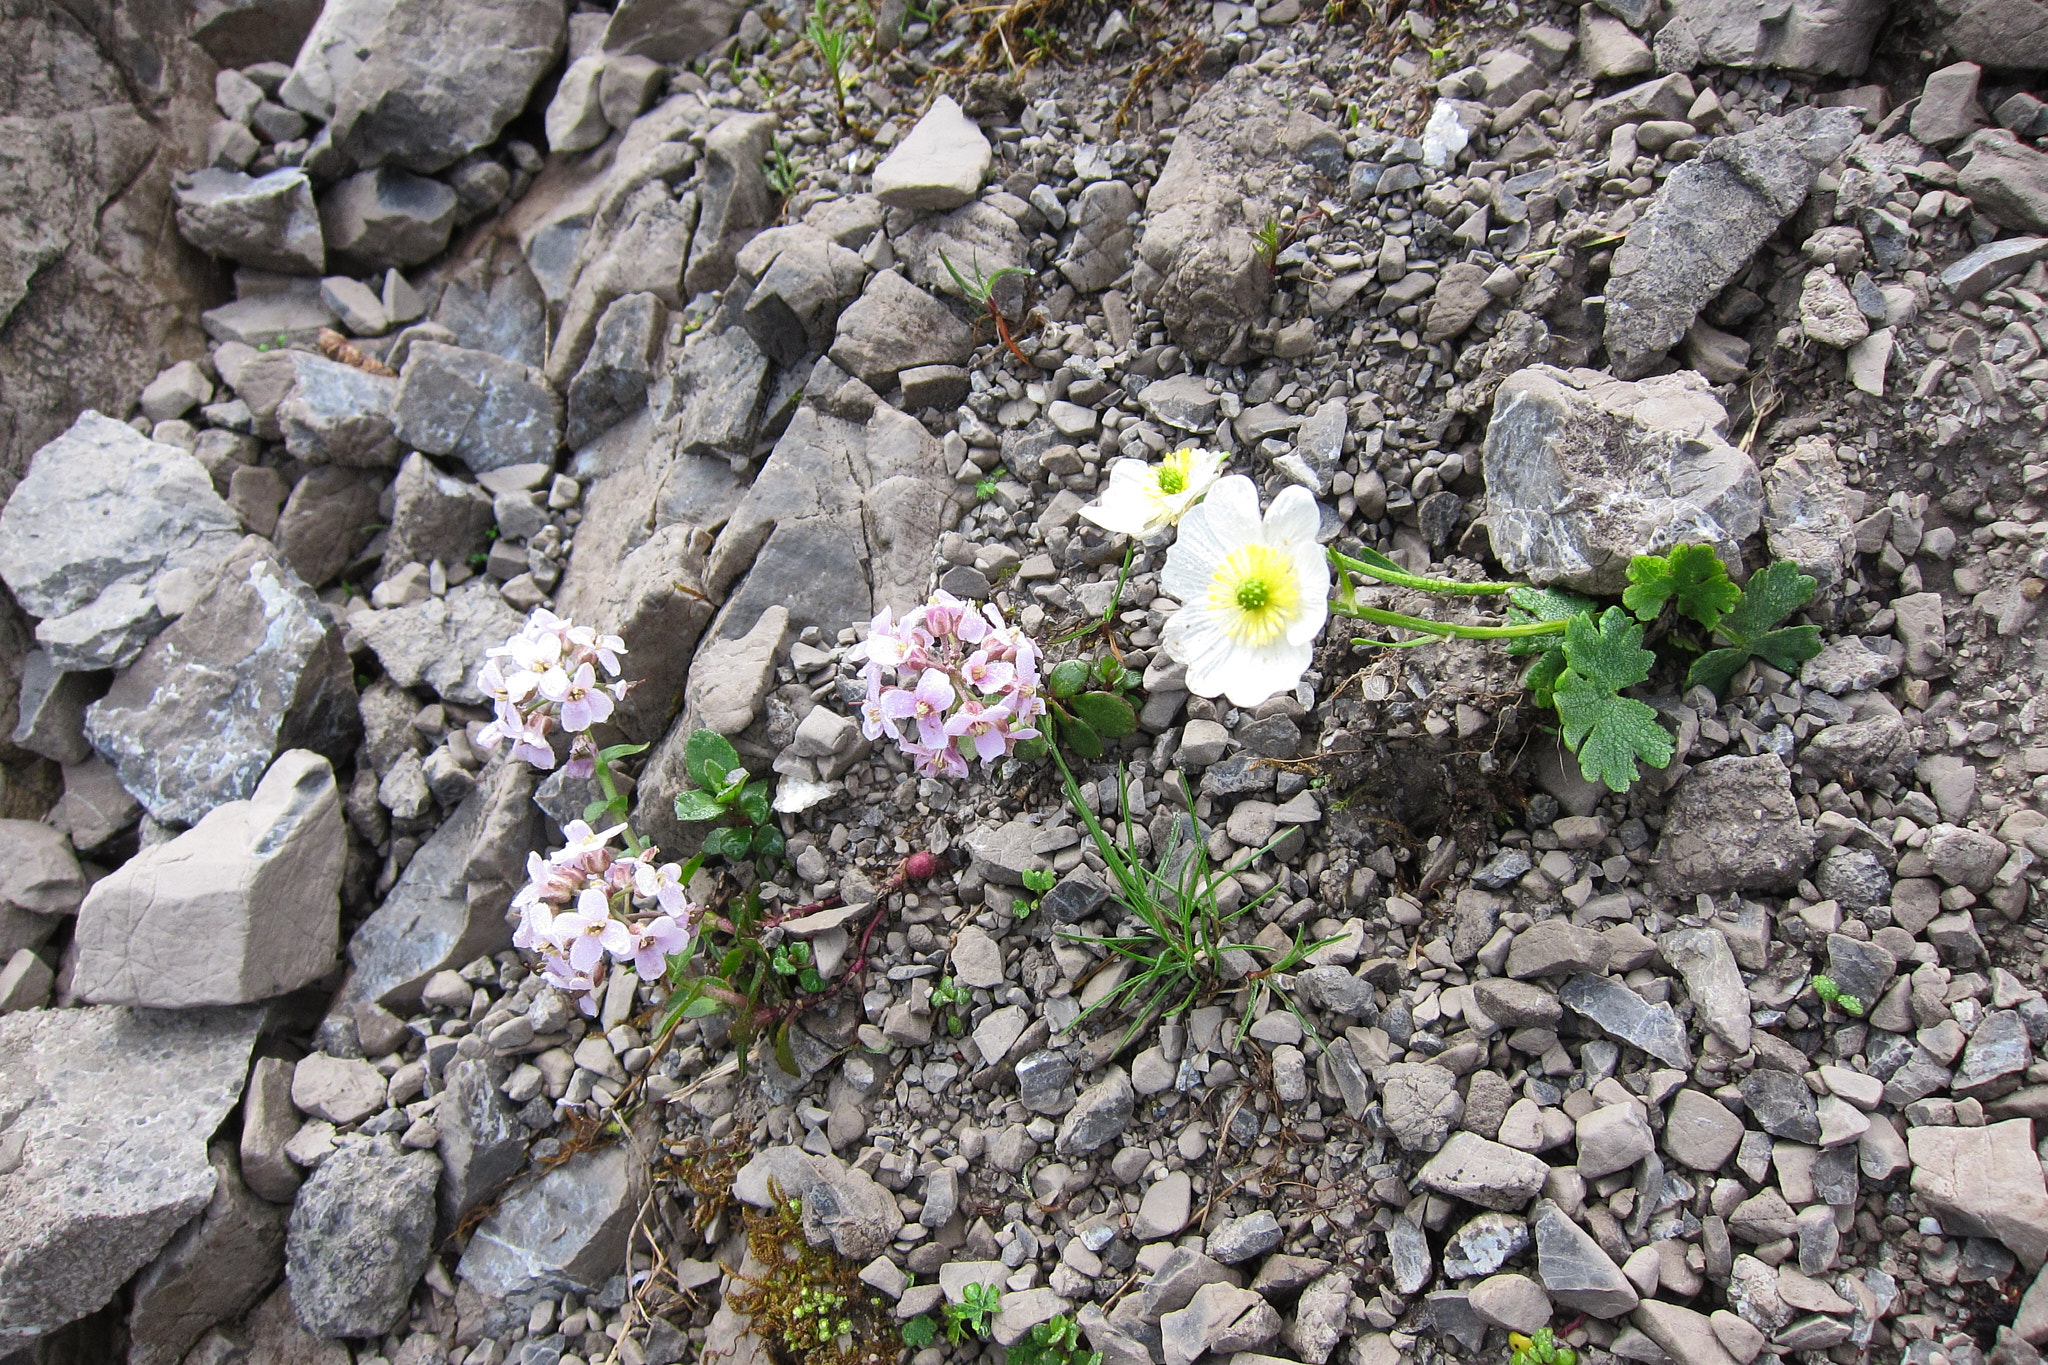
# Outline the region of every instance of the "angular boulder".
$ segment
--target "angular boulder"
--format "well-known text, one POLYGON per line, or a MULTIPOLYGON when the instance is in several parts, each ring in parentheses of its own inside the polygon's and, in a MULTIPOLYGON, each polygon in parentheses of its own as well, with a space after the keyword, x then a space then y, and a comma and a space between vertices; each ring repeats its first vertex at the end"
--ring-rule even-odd
POLYGON ((339 944, 339 894, 346 842, 334 774, 327 758, 296 748, 277 758, 249 800, 217 805, 189 831, 168 842, 151 846, 94 885, 79 912, 72 991, 85 1002, 173 1009, 260 1001, 304 986, 332 969, 339 944))
POLYGON ((350 627, 376 655, 394 684, 404 688, 426 686, 446 700, 469 705, 482 704, 483 697, 474 680, 487 650, 501 645, 523 626, 524 617, 507 605, 493 583, 473 581, 451 589, 445 596, 390 610, 358 612, 350 618, 350 627))
POLYGON ((326 262, 322 226, 309 179, 302 169, 287 166, 257 178, 232 170, 203 169, 182 177, 175 191, 177 228, 187 241, 210 254, 256 268, 297 275, 321 273, 326 262))
POLYGON ((1656 35, 1655 52, 1660 71, 1691 71, 1700 65, 1793 70, 1813 75, 1859 76, 1866 70, 1872 45, 1890 10, 1885 0, 1791 0, 1790 4, 1763 6, 1752 0, 1682 0, 1656 35))
POLYGON ((241 1093, 263 1011, 249 1008, 165 1012, 93 1007, 68 1010, 33 1010, 0 1016, 0 1088, 9 1118, 0 1146, 0 1343, 21 1345, 101 1307, 183 1227, 209 1205, 217 1183, 206 1145, 241 1093))
POLYGON ((439 172, 495 138, 525 107, 536 84, 560 56, 566 29, 566 10, 557 0, 393 0, 367 45, 368 55, 334 95, 333 145, 358 166, 371 167, 389 164, 423 174, 439 172))
POLYGON ((43 619, 36 633, 60 669, 83 670, 124 666, 165 622, 150 593, 165 573, 181 569, 208 578, 241 542, 239 518, 215 492, 205 467, 177 447, 158 443, 97 412, 87 411, 66 432, 40 449, 0 514, 0 575, 25 611, 43 619))
POLYGON ((1704 762, 1681 779, 1674 791, 1657 850, 1657 881, 1674 892, 1686 895, 1734 890, 1789 891, 1805 876, 1815 851, 1814 827, 1799 818, 1789 772, 1775 753, 1750 757, 1728 756, 1704 762))
POLYGON ((160 821, 193 825, 217 805, 251 797, 274 758, 286 749, 309 749, 337 763, 351 755, 359 730, 353 672, 337 632, 311 591, 275 559, 268 543, 251 537, 221 567, 192 607, 149 646, 87 713, 87 737, 119 773, 122 784, 160 821))
MULTIPOLYGON (((394 379, 297 350, 274 353, 279 359, 258 362, 276 368, 261 379, 285 381, 270 415, 290 454, 306 463, 368 469, 387 467, 397 461, 399 448, 394 431, 393 409, 399 385, 394 379)), ((245 373, 244 389, 260 378, 245 373)))
POLYGON ((580 1154, 509 1192, 476 1230, 457 1267, 457 1274, 488 1299, 516 1299, 546 1291, 588 1292, 608 1279, 624 1261, 632 1223, 644 1193, 645 1163, 624 1143, 580 1154))
POLYGON ((1632 556, 1659 553, 1679 543, 1708 543, 1732 566, 1741 566, 1741 545, 1761 525, 1762 487, 1754 462, 1722 436, 1727 414, 1699 375, 1684 371, 1629 383, 1595 371, 1538 365, 1510 374, 1497 391, 1483 455, 1493 550, 1510 573, 1537 582, 1614 595, 1622 590, 1632 556))
POLYGON ((2002 1242, 2031 1274, 2048 1261, 2048 1186, 2044 1186, 2043 1168, 2033 1149, 2032 1120, 2016 1118, 1979 1127, 1918 1126, 1907 1130, 1907 1143, 1913 1166, 1911 1188, 1938 1217, 1951 1235, 1986 1237, 2002 1242))
POLYGON ((746 8, 744 0, 621 0, 605 29, 601 45, 606 54, 641 56, 665 63, 687 63, 722 42, 746 8))
POLYGON ((291 1212, 286 1249, 286 1272, 294 1306, 307 1329, 320 1337, 375 1337, 394 1329, 432 1255, 439 1161, 429 1152, 401 1152, 388 1136, 343 1145, 323 1161, 298 1193, 291 1212))
POLYGON ((204 1332, 214 1324, 237 1319, 254 1304, 282 1270, 287 1210, 255 1196, 243 1182, 231 1144, 215 1143, 208 1154, 217 1181, 205 1212, 177 1234, 156 1260, 136 1279, 129 1319, 129 1365, 176 1365, 204 1332))
POLYGON ((1644 375, 1688 332, 1699 313, 1750 261, 1758 249, 1804 202, 1818 174, 1845 151, 1861 129, 1854 110, 1802 107, 1741 133, 1714 139, 1700 156, 1675 169, 1615 255, 1607 289, 1605 341, 1614 372, 1625 380, 1644 375))
POLYGON ((361 267, 376 269, 416 265, 431 259, 444 249, 457 218, 458 197, 455 191, 438 180, 383 165, 343 180, 328 190, 320 206, 320 218, 329 250, 361 267))
POLYGON ((562 430, 562 402, 538 369, 493 354, 428 341, 411 346, 393 403, 398 439, 425 453, 458 458, 478 474, 513 464, 553 463, 562 430))

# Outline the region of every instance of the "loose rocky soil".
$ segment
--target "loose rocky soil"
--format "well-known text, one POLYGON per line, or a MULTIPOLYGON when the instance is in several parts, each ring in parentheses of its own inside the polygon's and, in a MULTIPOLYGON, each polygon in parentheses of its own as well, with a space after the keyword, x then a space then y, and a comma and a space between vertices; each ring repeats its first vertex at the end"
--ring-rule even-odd
POLYGON ((36 7, 0 20, 47 68, 7 86, 24 116, 102 108, 105 158, 37 143, 24 184, 153 207, 181 240, 49 235, 0 299, 0 353, 91 372, 101 359, 54 324, 57 290, 126 251, 134 277, 81 303, 127 319, 92 381, 8 380, 12 493, 0 517, 9 742, 0 834, 0 1341, 12 1361, 474 1365, 796 1359, 736 1303, 771 1274, 745 1231, 782 1194, 892 1325, 999 1285, 989 1343, 903 1349, 919 1365, 991 1356, 1063 1313, 1109 1365, 1505 1362, 1508 1334, 1550 1325, 1586 1365, 1806 1361, 2035 1365, 2048 1338, 2048 1054, 2043 589, 2048 580, 2048 108, 2022 73, 2048 68, 2032 4, 1807 4, 1764 22, 1724 5, 1244 6, 836 12, 859 37, 841 125, 796 4, 561 0, 213 0, 139 65, 126 6, 96 28, 36 7), (1298 688, 1248 711, 1194 695, 1160 645, 1166 534, 1135 545, 1080 518, 1113 458, 1222 449, 1233 472, 1318 495, 1327 543, 1448 577, 1519 576, 1613 594, 1629 555, 1704 540, 1741 572, 1789 558, 1821 584, 1806 614, 1829 644, 1794 677, 1756 661, 1718 697, 1664 668, 1644 687, 1678 753, 1624 796, 1584 781, 1518 683, 1522 661, 1480 641, 1383 648, 1334 619, 1298 688), (703 838, 672 815, 688 734, 713 727, 776 784, 786 863, 706 874, 700 893, 795 910, 829 987, 775 1048, 737 1049, 723 1014, 654 1033, 665 991, 622 973, 588 1020, 510 947, 509 897, 597 792, 489 753, 476 665, 540 605, 626 638, 635 826, 678 858, 703 838), (860 737, 856 645, 872 616, 940 590, 993 603, 1044 642, 1099 621, 1141 686, 1139 732, 1078 771, 1080 801, 1138 855, 1167 866, 1203 843, 1244 944, 1181 1013, 1093 1012, 1127 970, 1082 939, 1133 932, 1083 820, 1043 762, 948 784, 860 737), (970 276, 1020 266, 991 311, 966 300, 940 255, 970 276), (179 164, 135 170, 125 141, 148 115, 179 164), (1265 972, 1297 936, 1319 944, 1295 969, 1265 972), (926 883, 896 876, 916 851, 944 860, 926 883))

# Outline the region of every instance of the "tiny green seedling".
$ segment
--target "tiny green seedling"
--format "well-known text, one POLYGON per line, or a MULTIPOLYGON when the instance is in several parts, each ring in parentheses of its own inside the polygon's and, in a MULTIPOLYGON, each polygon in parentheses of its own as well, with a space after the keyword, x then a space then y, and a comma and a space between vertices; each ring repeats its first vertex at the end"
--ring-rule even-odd
POLYGON ((944 975, 934 984, 930 993, 930 1003, 934 1010, 947 1010, 945 1029, 956 1036, 964 1032, 964 1025, 957 1013, 950 1012, 971 1003, 971 992, 949 975, 944 975))
POLYGON ((1011 330, 1013 319, 994 295, 1007 279, 1020 279, 1020 299, 1025 298, 1032 275, 1030 271, 1020 267, 1003 267, 985 276, 977 260, 972 263, 974 275, 971 280, 957 268, 940 247, 938 254, 944 267, 963 297, 984 310, 1002 343, 1019 363, 1031 368, 1037 368, 1017 345, 1011 330))
POLYGON ((977 502, 984 502, 995 496, 1000 481, 991 475, 980 479, 974 484, 977 502))
POLYGON ((1098 1351, 1081 1350, 1078 1325, 1070 1315, 1061 1314, 1030 1329, 1022 1340, 1008 1350, 1008 1365, 1101 1365, 1104 1356, 1098 1351))
POLYGON ((1052 889, 1056 882, 1055 874, 1048 870, 1026 869, 1020 874, 1026 890, 1035 894, 1020 898, 1014 903, 1013 913, 1019 921, 1028 918, 1042 901, 1044 895, 1052 889))
POLYGON ((801 171, 800 163, 792 159, 783 148, 772 148, 766 161, 765 172, 769 187, 779 198, 788 199, 795 191, 801 171))
POLYGON ((811 946, 807 941, 795 940, 779 946, 771 954, 771 968, 778 974, 795 978, 799 987, 806 992, 817 993, 824 989, 823 979, 813 963, 811 946))
POLYGON ((945 1309, 948 1338, 955 1345, 961 1344, 969 1333, 979 1337, 987 1337, 995 1315, 1001 1310, 1002 1291, 993 1284, 971 1283, 963 1289, 961 1303, 949 1303, 945 1309))
POLYGON ((1865 1006, 1857 997, 1843 993, 1831 978, 1823 974, 1817 974, 1810 980, 1815 993, 1824 1003, 1833 1005, 1852 1017, 1861 1018, 1865 1013, 1865 1006))
POLYGON ((1511 1365, 1577 1365, 1578 1357, 1574 1349, 1556 1341, 1553 1329, 1546 1327, 1538 1330, 1532 1337, 1517 1333, 1510 1333, 1511 1365))
POLYGON ((845 68, 851 52, 852 36, 831 22, 827 0, 818 0, 807 24, 806 33, 824 68, 838 123, 843 132, 848 126, 844 97, 845 86, 850 74, 845 68))
POLYGON ((1258 257, 1269 273, 1277 269, 1278 257, 1284 246, 1285 230, 1277 218, 1268 217, 1263 224, 1254 234, 1258 257))

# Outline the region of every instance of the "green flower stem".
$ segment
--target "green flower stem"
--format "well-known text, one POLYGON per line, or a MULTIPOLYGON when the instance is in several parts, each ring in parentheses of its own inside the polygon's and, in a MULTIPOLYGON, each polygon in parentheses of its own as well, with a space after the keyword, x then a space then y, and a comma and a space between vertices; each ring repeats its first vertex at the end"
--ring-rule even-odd
POLYGON ((1359 605, 1354 602, 1339 600, 1331 604, 1331 611, 1382 625, 1409 629, 1440 636, 1474 639, 1511 639, 1563 633, 1567 624, 1565 620, 1537 622, 1510 626, 1475 626, 1436 621, 1359 605))
MULTIPOLYGON (((623 801, 618 791, 609 761, 600 752, 594 759, 594 773, 606 798, 608 810, 623 807, 623 801)), ((628 823, 623 831, 629 852, 637 857, 646 851, 647 846, 628 823)))
POLYGON ((1355 573, 1393 585, 1437 594, 1474 596, 1501 594, 1525 585, 1509 582, 1467 582, 1434 578, 1382 568, 1344 555, 1332 548, 1327 553, 1330 561, 1337 569, 1355 573))

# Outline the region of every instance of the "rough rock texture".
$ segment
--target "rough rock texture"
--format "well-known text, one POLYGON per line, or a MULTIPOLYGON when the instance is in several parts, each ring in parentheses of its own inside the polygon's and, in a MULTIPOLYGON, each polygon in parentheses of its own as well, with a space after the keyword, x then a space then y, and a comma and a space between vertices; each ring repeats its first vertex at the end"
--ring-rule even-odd
POLYGON ((509 945, 510 931, 503 918, 515 886, 525 883, 523 850, 538 848, 542 841, 541 812, 533 803, 535 772, 521 764, 504 763, 488 774, 420 848, 381 905, 352 935, 347 951, 353 969, 336 1004, 345 1010, 366 999, 397 1008, 416 1002, 426 981, 437 971, 460 966, 509 945))
POLYGON ((1256 72, 1240 67, 1203 94, 1184 116, 1169 157, 1149 195, 1134 286, 1163 310, 1169 335, 1195 360, 1234 363, 1247 358, 1249 329, 1263 317, 1270 284, 1251 234, 1272 210, 1264 182, 1280 156, 1287 113, 1277 98, 1259 88, 1256 72))
POLYGON ((494 138, 524 107, 536 83, 560 55, 565 29, 565 9, 553 0, 394 0, 369 45, 369 55, 336 96, 331 132, 335 145, 360 166, 391 164, 425 174, 440 171, 494 138), (458 32, 463 41, 447 40, 458 32))
POLYGON ((243 1182, 231 1144, 215 1143, 208 1154, 217 1181, 205 1212, 182 1230, 135 1282, 129 1325, 131 1336, 130 1365, 176 1365, 199 1337, 216 1323, 235 1319, 252 1306, 282 1270, 287 1210, 255 1196, 243 1182))
POLYGON ((154 641, 87 713, 87 737, 118 771, 123 784, 157 820, 193 824, 217 805, 250 797, 274 758, 286 749, 307 748, 339 763, 351 754, 359 728, 352 670, 337 633, 312 593, 273 557, 268 543, 251 538, 226 561, 189 611, 154 641))
POLYGON ((686 63, 723 41, 746 6, 739 0, 622 0, 607 24, 600 45, 606 54, 644 56, 663 63, 686 63))
POLYGON ((303 170, 289 166, 256 178, 235 171, 204 169, 182 179, 176 191, 178 228, 185 239, 203 251, 246 265, 289 274, 320 273, 325 265, 325 244, 311 184, 303 170))
POLYGON ((1631 556, 1664 551, 1681 542, 1708 543, 1731 565, 1741 564, 1741 543, 1759 528, 1763 487, 1752 460, 1722 437, 1726 413, 1699 376, 1686 371, 1628 383, 1594 371, 1540 365, 1513 373, 1499 388, 1486 438, 1483 467, 1490 496, 1490 532, 1495 553, 1512 575, 1615 595, 1623 589, 1631 556))
POLYGON ((528 1134, 515 1107, 501 1091, 509 1067, 502 1059, 458 1057, 447 1063, 436 1118, 443 1172, 439 1195, 443 1216, 454 1225, 518 1174, 525 1163, 528 1134))
POLYGON ((410 446, 430 454, 456 457, 478 473, 516 464, 552 462, 562 427, 562 403, 539 370, 493 354, 424 341, 410 350, 393 404, 398 437, 410 446))
POLYGON ((1884 0, 1799 0, 1785 5, 1761 5, 1752 0, 1683 0, 1656 34, 1655 49, 1659 70, 1688 72, 1699 66, 1766 67, 1789 69, 1815 75, 1861 76, 1868 63, 1872 43, 1889 12, 1884 0))
POLYGON ((174 840, 148 848, 94 885, 79 912, 72 991, 86 1002, 171 1008, 252 1002, 288 992, 319 978, 333 966, 339 942, 339 893, 345 853, 343 825, 333 772, 327 760, 306 750, 289 750, 273 763, 251 798, 214 807, 194 828, 174 840))
POLYGON ((582 1154, 509 1192, 478 1228, 457 1266, 459 1276, 487 1297, 508 1299, 542 1290, 586 1291, 604 1282, 623 1262, 633 1220, 643 1197, 644 1160, 626 1145, 618 1144, 582 1154))
POLYGON ((206 1143, 240 1095, 262 1011, 245 1008, 165 1013, 100 1007, 0 1015, 0 1111, 9 1115, 2 1150, 10 1155, 0 1179, 0 1342, 23 1342, 99 1308, 211 1200, 216 1182, 206 1143))
POLYGON ((37 632, 61 668, 94 668, 125 664, 163 623, 150 594, 165 573, 183 569, 206 578, 234 551, 240 539, 239 522, 231 508, 215 494, 205 467, 180 449, 152 441, 98 412, 87 412, 66 432, 35 453, 26 475, 0 512, 0 574, 24 610, 45 620, 37 632))
POLYGON ((394 684, 409 688, 424 685, 447 700, 474 705, 483 701, 474 679, 487 650, 500 645, 523 624, 524 616, 510 608, 492 584, 474 581, 451 589, 446 596, 391 610, 357 613, 350 621, 351 628, 376 655, 394 684))
POLYGON ((1728 756, 1703 763, 1682 779, 1674 791, 1658 850, 1659 878, 1665 886, 1687 894, 1733 890, 1790 891, 1805 874, 1813 856, 1814 838, 1811 826, 1799 820, 1787 768, 1774 753, 1749 757, 1728 756))
POLYGON ((1841 154, 1860 128, 1854 111, 1801 108, 1742 133, 1713 140, 1700 156, 1675 170, 1615 255, 1607 292, 1605 341, 1615 373, 1625 379, 1645 375, 1687 332, 1703 307, 1749 262, 1759 247, 1804 202, 1819 171, 1841 154))
POLYGON ((951 210, 973 200, 993 158, 987 138, 950 96, 941 95, 873 172, 872 191, 885 205, 918 210, 951 210))
POLYGON ((1912 1189, 1936 1211, 1946 1229, 1959 1234, 1993 1238, 2003 1243, 2031 1273, 2048 1261, 2048 1195, 2040 1163, 2031 1147, 2033 1124, 2029 1119, 2017 1118, 1976 1128, 1920 1126, 1908 1129, 1907 1142, 1913 1164, 1912 1189))
POLYGON ((905 1221, 891 1194, 864 1171, 850 1168, 833 1156, 814 1156, 786 1145, 758 1150, 734 1178, 734 1193, 742 1202, 761 1209, 772 1208, 775 1192, 803 1201, 803 1223, 807 1239, 814 1245, 832 1244, 840 1255, 862 1262, 882 1253, 905 1221))
POLYGON ((373 1337, 390 1330, 402 1314, 431 1254, 440 1163, 431 1152, 401 1152, 387 1137, 343 1146, 325 1160, 298 1194, 290 1216, 285 1265, 294 1305, 307 1330, 324 1337, 373 1337))
POLYGON ((203 163, 208 130, 214 122, 212 61, 185 36, 186 8, 126 0, 67 6, 49 0, 10 0, 0 14, 0 193, 0 493, 8 490, 36 449, 53 439, 84 409, 122 413, 145 384, 170 361, 204 354, 197 312, 220 300, 221 279, 202 255, 178 237, 171 222, 173 173, 203 163))
POLYGON ((1994 67, 2036 70, 2048 65, 2048 7, 2036 0, 1945 0, 1937 6, 1945 21, 1942 30, 1944 40, 1959 57, 1994 67))

